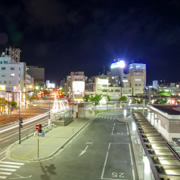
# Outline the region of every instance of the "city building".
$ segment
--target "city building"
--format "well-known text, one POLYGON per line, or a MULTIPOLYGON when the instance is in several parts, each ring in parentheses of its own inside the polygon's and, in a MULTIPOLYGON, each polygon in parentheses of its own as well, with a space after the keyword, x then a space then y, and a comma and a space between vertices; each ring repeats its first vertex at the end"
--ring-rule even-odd
POLYGON ((65 86, 65 91, 68 96, 75 100, 82 100, 83 97, 85 93, 85 86, 86 76, 85 78, 84 72, 72 72, 71 71, 70 76, 67 76, 65 86))
POLYGON ((20 62, 20 50, 15 48, 8 48, 10 49, 6 49, 6 54, 4 51, 2 54, 0 58, 0 88, 1 86, 0 93, 0 97, 5 98, 9 101, 16 100, 14 101, 19 101, 19 99, 23 100, 23 96, 25 99, 25 95, 22 95, 22 92, 32 91, 33 89, 33 77, 27 74, 26 69, 26 63, 24 62, 20 62))
POLYGON ((148 105, 148 119, 152 125, 156 128, 167 141, 172 142, 173 138, 180 138, 180 127, 179 129, 180 123, 180 107, 176 105, 148 105))
POLYGON ((130 84, 130 86, 132 89, 132 95, 140 94, 144 92, 144 88, 146 87, 146 65, 144 64, 138 63, 134 63, 129 65, 129 71, 128 75, 130 84))

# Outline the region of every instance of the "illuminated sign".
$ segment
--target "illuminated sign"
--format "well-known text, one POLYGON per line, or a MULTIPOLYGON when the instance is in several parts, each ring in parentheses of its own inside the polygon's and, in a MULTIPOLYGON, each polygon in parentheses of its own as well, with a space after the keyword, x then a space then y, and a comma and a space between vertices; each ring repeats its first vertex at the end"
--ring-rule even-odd
POLYGON ((85 89, 85 82, 83 81, 75 81, 72 83, 72 87, 74 94, 80 94, 84 93, 85 89))
POLYGON ((0 85, 0 90, 6 90, 6 86, 4 85, 0 85))
POLYGON ((134 64, 130 64, 129 67, 130 71, 131 69, 138 70, 146 70, 146 64, 136 63, 132 63, 134 64))
POLYGON ((123 82, 128 82, 128 80, 123 80, 123 82))
POLYGON ((141 79, 135 79, 135 81, 141 81, 141 79))
POLYGON ((111 64, 111 69, 118 68, 124 68, 125 66, 125 62, 122 60, 119 61, 111 64))
POLYGON ((98 79, 97 82, 99 84, 104 84, 108 85, 108 79, 98 79))

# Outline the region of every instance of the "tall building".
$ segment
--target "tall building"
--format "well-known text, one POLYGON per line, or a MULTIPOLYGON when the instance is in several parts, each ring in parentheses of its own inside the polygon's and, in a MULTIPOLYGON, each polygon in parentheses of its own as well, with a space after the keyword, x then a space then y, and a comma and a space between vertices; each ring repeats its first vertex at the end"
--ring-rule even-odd
POLYGON ((117 59, 118 60, 115 59, 113 63, 111 65, 111 75, 114 76, 119 76, 120 78, 120 86, 123 87, 124 86, 123 77, 125 76, 123 71, 124 71, 125 66, 125 62, 123 60, 117 59))
POLYGON ((133 93, 133 95, 140 94, 138 93, 143 93, 144 91, 145 86, 146 88, 146 64, 136 63, 134 63, 129 65, 129 72, 128 76, 129 76, 130 87, 132 87, 133 93))
POLYGON ((7 55, 7 48, 6 50, 6 54, 4 51, 2 54, 0 58, 0 97, 5 98, 10 101, 13 100, 18 101, 18 100, 23 98, 22 96, 22 92, 26 92, 26 91, 31 89, 32 91, 33 82, 33 78, 29 75, 26 72, 26 63, 24 62, 20 62, 20 50, 18 49, 11 49, 12 52, 10 52, 8 53, 12 55, 7 55), (13 53, 13 52, 14 52, 14 56, 13 53))

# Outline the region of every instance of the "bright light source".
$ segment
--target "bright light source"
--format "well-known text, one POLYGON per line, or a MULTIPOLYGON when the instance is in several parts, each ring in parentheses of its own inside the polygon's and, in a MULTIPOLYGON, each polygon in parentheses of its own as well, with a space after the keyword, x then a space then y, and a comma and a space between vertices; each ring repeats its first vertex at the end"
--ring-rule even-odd
POLYGON ((132 130, 135 131, 136 131, 136 125, 133 121, 132 123, 132 130))
POLYGON ((111 64, 111 69, 118 68, 124 68, 125 66, 125 62, 122 60, 119 61, 111 64))
POLYGON ((143 158, 144 166, 144 170, 146 174, 149 174, 150 172, 150 165, 149 160, 145 155, 143 158))

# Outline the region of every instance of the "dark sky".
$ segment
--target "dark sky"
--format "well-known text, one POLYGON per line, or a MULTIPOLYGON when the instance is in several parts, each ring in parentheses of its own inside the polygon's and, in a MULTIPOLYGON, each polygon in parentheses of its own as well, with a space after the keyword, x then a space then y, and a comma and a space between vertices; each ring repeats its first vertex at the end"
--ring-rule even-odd
POLYGON ((155 79, 165 79, 168 81, 179 81, 180 59, 180 0, 98 0, 10 0, 0 0, 0 48, 1 52, 8 46, 13 46, 18 47, 22 50, 21 57, 21 61, 27 62, 27 65, 36 65, 41 67, 45 67, 46 75, 46 79, 58 82, 72 71, 84 71, 87 76, 95 75, 103 72, 103 65, 108 71, 110 64, 114 58, 121 58, 128 62, 126 63, 137 62, 147 63, 147 73, 148 83, 155 79))

